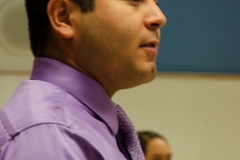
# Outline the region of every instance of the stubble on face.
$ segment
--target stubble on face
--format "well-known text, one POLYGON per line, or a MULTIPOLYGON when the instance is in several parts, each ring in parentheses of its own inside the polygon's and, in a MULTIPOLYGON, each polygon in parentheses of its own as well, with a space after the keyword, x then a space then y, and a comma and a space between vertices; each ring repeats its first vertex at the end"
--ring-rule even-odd
POLYGON ((134 87, 143 83, 146 83, 154 79, 156 75, 156 56, 149 56, 145 51, 140 48, 140 44, 148 40, 148 37, 156 37, 152 33, 148 33, 144 27, 141 17, 135 17, 130 14, 122 12, 114 12, 114 8, 107 8, 103 6, 100 9, 97 3, 96 5, 96 10, 92 12, 83 14, 79 23, 79 28, 77 49, 75 51, 74 58, 77 64, 86 70, 87 74, 101 83, 106 88, 111 88, 116 91, 122 89, 134 87), (137 18, 137 21, 131 21, 137 18), (110 15, 111 13, 115 13, 114 15, 110 15))

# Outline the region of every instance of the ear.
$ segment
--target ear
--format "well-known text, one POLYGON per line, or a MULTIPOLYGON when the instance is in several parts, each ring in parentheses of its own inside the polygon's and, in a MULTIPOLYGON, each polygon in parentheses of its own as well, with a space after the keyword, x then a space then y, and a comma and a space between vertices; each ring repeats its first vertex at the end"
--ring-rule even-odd
POLYGON ((47 13, 51 24, 54 31, 64 38, 69 39, 73 37, 74 33, 73 27, 70 18, 70 14, 72 14, 72 5, 71 1, 67 0, 50 0, 47 7, 47 13))

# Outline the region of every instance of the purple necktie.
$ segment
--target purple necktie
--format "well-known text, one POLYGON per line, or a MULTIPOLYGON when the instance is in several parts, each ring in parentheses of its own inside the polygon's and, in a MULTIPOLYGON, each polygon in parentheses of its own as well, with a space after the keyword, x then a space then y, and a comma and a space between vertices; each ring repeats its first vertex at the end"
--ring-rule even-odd
POLYGON ((143 152, 141 148, 139 140, 136 132, 133 125, 130 120, 126 114, 120 106, 117 106, 117 111, 119 123, 119 130, 120 138, 122 142, 127 149, 128 152, 132 159, 133 160, 145 160, 143 152))

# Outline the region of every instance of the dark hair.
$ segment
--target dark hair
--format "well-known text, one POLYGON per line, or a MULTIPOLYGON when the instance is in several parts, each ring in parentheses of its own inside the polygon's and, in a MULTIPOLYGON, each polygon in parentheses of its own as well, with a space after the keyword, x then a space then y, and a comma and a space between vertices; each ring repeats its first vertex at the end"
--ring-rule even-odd
POLYGON ((146 153, 146 148, 150 140, 155 139, 153 138, 158 138, 162 139, 167 142, 167 140, 161 135, 155 132, 149 131, 141 131, 137 132, 139 140, 140 140, 140 144, 142 149, 145 155, 146 153))
MULTIPOLYGON (((50 22, 46 11, 49 0, 25 0, 25 5, 27 13, 28 21, 28 25, 30 41, 31 49, 35 57, 41 56, 45 50, 48 46, 53 40, 51 36, 50 26, 50 22)), ((93 11, 94 9, 94 0, 71 0, 80 6, 82 12, 86 12, 93 11)))

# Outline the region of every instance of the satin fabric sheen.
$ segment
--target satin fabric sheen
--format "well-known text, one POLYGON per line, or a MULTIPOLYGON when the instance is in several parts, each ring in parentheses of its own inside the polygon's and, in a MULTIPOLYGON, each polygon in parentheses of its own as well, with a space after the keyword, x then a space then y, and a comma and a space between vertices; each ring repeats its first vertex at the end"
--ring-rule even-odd
POLYGON ((120 151, 115 137, 118 131, 118 122, 116 106, 111 100, 102 86, 94 80, 80 72, 56 60, 45 58, 35 58, 31 80, 23 81, 10 100, 0 111, 0 160, 126 160, 125 155, 120 151))

